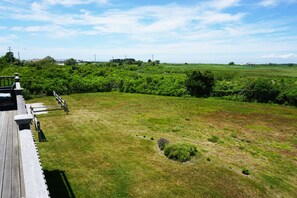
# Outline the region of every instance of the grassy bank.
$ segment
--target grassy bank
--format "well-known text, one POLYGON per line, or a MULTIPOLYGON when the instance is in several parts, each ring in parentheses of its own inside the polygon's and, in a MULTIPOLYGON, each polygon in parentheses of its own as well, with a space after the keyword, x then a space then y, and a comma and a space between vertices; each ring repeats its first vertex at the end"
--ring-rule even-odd
MULTIPOLYGON (((206 99, 168 97, 111 92, 107 93, 79 94, 64 96, 70 107, 70 114, 66 115, 61 111, 53 111, 46 115, 39 116, 42 128, 49 142, 43 143, 37 143, 44 169, 51 171, 56 170, 64 171, 76 197, 249 197, 296 197, 297 169, 297 108, 283 106, 218 100, 212 98, 206 99), (198 149, 198 155, 188 163, 181 163, 167 159, 158 149, 156 141, 162 137, 167 139, 172 143, 191 143, 196 145, 198 149), (250 172, 249 176, 242 174, 243 168, 247 168, 250 172), (213 136, 219 137, 214 141, 210 141, 213 136)), ((37 99, 28 102, 43 102, 48 105, 52 105, 56 103, 53 97, 37 99)))

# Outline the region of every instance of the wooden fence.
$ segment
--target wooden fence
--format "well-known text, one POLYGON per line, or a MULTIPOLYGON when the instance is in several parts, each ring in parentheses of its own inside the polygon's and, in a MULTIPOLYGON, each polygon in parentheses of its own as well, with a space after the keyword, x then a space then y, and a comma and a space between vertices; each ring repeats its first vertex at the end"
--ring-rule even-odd
POLYGON ((54 91, 53 90, 53 95, 58 103, 60 104, 62 109, 63 109, 66 114, 70 113, 69 112, 68 105, 66 101, 61 98, 63 97, 61 97, 54 91))
POLYGON ((32 106, 30 106, 30 112, 33 116, 33 121, 32 119, 35 128, 37 132, 38 136, 38 141, 41 142, 46 142, 46 138, 42 130, 41 129, 40 123, 37 118, 36 113, 35 115, 34 110, 32 106))

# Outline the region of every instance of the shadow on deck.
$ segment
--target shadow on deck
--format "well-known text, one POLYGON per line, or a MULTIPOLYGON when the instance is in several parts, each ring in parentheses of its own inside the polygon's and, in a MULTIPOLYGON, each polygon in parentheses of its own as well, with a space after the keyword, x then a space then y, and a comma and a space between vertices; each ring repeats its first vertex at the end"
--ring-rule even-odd
POLYGON ((44 170, 44 173, 50 195, 51 198, 62 198, 60 197, 67 198, 75 198, 75 196, 70 185, 66 176, 65 171, 57 170, 44 170))

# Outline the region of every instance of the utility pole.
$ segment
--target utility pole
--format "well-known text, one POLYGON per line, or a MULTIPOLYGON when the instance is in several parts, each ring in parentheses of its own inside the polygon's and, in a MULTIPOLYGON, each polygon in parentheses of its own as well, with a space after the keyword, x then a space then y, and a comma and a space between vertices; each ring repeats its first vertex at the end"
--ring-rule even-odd
POLYGON ((18 51, 18 58, 20 61, 20 53, 18 51))
POLYGON ((96 64, 96 54, 94 54, 94 59, 96 64))
POLYGON ((12 53, 12 49, 9 45, 8 52, 9 50, 9 54, 10 58, 9 56, 10 60, 10 63, 12 63, 12 55, 11 51, 12 53))
POLYGON ((154 62, 154 55, 152 55, 152 62, 154 62))

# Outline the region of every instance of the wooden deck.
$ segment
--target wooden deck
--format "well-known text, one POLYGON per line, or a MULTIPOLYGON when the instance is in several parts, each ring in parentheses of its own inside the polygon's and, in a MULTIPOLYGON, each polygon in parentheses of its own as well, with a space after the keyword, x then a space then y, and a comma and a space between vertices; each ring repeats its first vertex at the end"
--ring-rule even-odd
MULTIPOLYGON (((22 95, 22 90, 18 74, 15 75, 15 83, 9 90, 10 95, 13 95, 12 100, 8 102, 14 102, 14 105, 8 105, 7 109, 7 100, 3 99, 3 94, 0 103, 0 169, 0 198, 18 198, 22 197, 29 198, 49 198, 49 194, 36 147, 31 129, 30 123, 33 117, 27 113, 26 108, 25 101, 22 95)), ((0 85, 12 84, 11 80, 14 77, 0 77, 0 85)), ((2 86, 0 93, 8 93, 2 86)))
POLYGON ((14 117, 17 113, 17 111, 0 111, 0 197, 24 197, 23 184, 21 166, 21 162, 18 132, 18 127, 14 120, 14 117))

